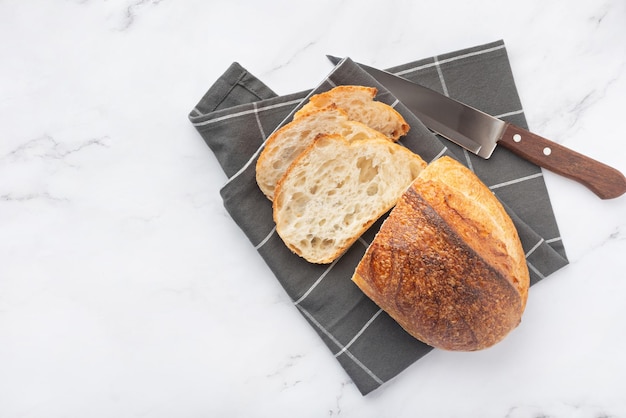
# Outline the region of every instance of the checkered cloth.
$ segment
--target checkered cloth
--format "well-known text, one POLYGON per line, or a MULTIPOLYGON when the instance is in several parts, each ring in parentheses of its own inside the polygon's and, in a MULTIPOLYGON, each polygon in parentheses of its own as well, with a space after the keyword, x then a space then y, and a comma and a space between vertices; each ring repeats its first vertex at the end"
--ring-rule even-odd
MULTIPOLYGON (((525 252, 533 284, 566 265, 567 259, 540 168, 517 157, 499 146, 489 160, 484 160, 433 134, 389 92, 349 59, 343 59, 315 89, 280 97, 238 64, 234 62, 208 91, 190 113, 189 118, 216 156, 228 179, 221 192, 225 207, 268 265, 293 301, 294 305, 318 333, 361 392, 367 394, 398 374, 433 349, 410 336, 353 284, 350 279, 355 268, 383 221, 378 222, 338 260, 329 265, 313 265, 290 252, 276 233, 271 204, 261 192, 255 183, 255 164, 265 139, 276 129, 287 122, 309 96, 345 84, 375 86, 379 91, 376 99, 394 106, 412 126, 409 133, 400 142, 420 155, 428 162, 444 155, 451 155, 473 170, 504 204, 518 229, 525 252)), ((393 68, 389 71, 436 90, 505 120, 526 128, 525 118, 515 86, 504 43, 499 41, 418 61, 393 68)))

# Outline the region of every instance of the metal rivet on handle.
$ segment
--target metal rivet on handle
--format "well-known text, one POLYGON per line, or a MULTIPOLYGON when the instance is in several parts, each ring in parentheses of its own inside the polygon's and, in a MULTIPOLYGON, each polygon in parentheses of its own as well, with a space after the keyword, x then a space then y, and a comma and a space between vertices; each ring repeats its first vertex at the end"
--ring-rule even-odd
POLYGON ((551 148, 547 147, 546 146, 543 150, 543 154, 547 156, 549 156, 550 155, 552 151, 551 148))
POLYGON ((516 142, 520 142, 521 140, 521 135, 519 134, 514 134, 513 136, 513 140, 516 142))

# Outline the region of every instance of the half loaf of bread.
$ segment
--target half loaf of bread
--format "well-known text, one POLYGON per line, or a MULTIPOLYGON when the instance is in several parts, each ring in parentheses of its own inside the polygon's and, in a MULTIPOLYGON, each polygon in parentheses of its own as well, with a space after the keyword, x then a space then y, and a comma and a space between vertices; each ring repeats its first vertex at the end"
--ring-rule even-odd
POLYGON ((429 345, 448 350, 472 351, 487 348, 500 341, 520 323, 528 295, 529 276, 524 253, 516 229, 500 203, 488 188, 468 169, 448 157, 443 157, 428 166, 402 196, 384 223, 358 266, 352 279, 362 291, 400 324, 410 334, 429 345))
POLYGON ((274 132, 266 141, 264 148, 259 157, 256 164, 256 181, 262 191, 270 200, 274 200, 274 190, 277 183, 297 156, 313 143, 314 139, 321 134, 340 134, 348 140, 378 136, 387 138, 377 131, 360 122, 350 120, 346 112, 332 104, 324 108, 311 110, 308 114, 301 114, 299 118, 295 119, 274 132))
POLYGON ((330 105, 335 105, 345 111, 348 115, 349 119, 361 122, 382 133, 395 141, 409 131, 409 126, 401 115, 394 109, 385 103, 374 100, 377 93, 377 89, 372 87, 348 85, 342 85, 334 88, 326 92, 315 95, 310 98, 307 104, 300 109, 294 116, 294 120, 316 109, 324 108, 330 105))
POLYGON ((273 214, 277 232, 288 247, 294 252, 310 262, 322 264, 331 263, 344 252, 380 217, 395 205, 397 200, 427 164, 420 157, 399 144, 383 139, 380 135, 349 141, 339 134, 320 136, 294 161, 276 186, 273 204, 273 214))

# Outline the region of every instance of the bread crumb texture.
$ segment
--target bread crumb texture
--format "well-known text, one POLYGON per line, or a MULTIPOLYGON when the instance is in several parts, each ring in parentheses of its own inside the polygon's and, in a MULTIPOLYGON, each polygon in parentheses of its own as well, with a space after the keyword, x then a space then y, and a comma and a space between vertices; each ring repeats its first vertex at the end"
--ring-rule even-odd
POLYGON ((330 263, 343 253, 366 230, 381 216, 389 210, 426 165, 420 157, 400 145, 378 137, 348 141, 342 135, 322 135, 297 158, 279 182, 276 188, 273 206, 277 232, 292 251, 313 263, 330 263))
POLYGON ((313 143, 318 136, 328 134, 340 134, 350 141, 372 137, 380 137, 387 140, 392 140, 363 123, 349 119, 345 111, 332 105, 323 108, 314 110, 292 121, 276 131, 268 138, 256 164, 256 181, 262 191, 269 199, 273 201, 275 186, 296 158, 313 143))

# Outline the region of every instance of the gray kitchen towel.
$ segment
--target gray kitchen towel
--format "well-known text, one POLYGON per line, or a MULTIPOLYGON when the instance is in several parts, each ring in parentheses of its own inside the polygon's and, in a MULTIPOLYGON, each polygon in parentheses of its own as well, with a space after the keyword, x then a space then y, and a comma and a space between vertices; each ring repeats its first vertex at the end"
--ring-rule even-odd
MULTIPOLYGON (((394 106, 410 124, 410 132, 399 141, 428 162, 447 154, 471 168, 503 203, 516 225, 525 251, 532 285, 568 264, 566 255, 540 168, 498 147, 489 160, 484 160, 433 134, 397 99, 349 58, 344 58, 314 89, 283 96, 278 96, 238 63, 233 63, 211 87, 189 114, 189 119, 214 153, 228 178, 221 192, 225 207, 273 272, 300 312, 317 332, 364 396, 391 379, 433 349, 410 336, 392 319, 365 296, 350 280, 354 270, 380 226, 382 220, 373 225, 344 255, 330 265, 312 265, 291 252, 276 234, 271 203, 258 188, 255 179, 255 164, 266 138, 275 130, 286 123, 310 96, 340 85, 366 85, 378 88, 376 99, 394 106)), ((404 64, 389 71, 474 106, 490 114, 524 127, 526 123, 514 81, 504 42, 497 41, 491 43, 404 64)))

